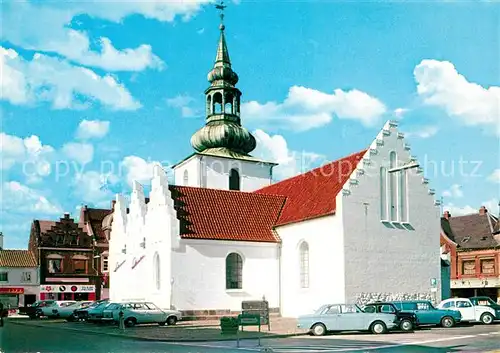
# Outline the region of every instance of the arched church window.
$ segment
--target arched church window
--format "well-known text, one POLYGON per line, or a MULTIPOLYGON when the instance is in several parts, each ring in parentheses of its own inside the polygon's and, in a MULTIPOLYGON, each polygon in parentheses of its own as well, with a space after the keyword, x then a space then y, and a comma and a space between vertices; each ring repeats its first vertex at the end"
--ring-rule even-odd
POLYGON ((183 174, 183 184, 184 186, 188 186, 189 178, 188 172, 186 169, 183 174))
POLYGON ((222 94, 219 92, 218 92, 213 95, 212 109, 214 114, 221 114, 222 112, 222 94))
POLYGON ((300 287, 303 288, 309 288, 309 247, 307 242, 302 242, 299 249, 300 261, 300 287))
POLYGON ((242 277, 243 263, 242 258, 239 254, 235 253, 230 253, 226 258, 226 289, 242 289, 242 277))
POLYGON ((387 170, 385 167, 381 167, 380 170, 380 214, 381 220, 386 220, 388 219, 387 214, 387 170))
POLYGON ((230 170, 229 181, 229 190, 240 190, 240 176, 238 170, 233 168, 233 169, 230 170))
MULTIPOLYGON (((397 206, 398 202, 397 191, 398 184, 397 179, 397 173, 391 172, 389 175, 389 196, 390 208, 389 206, 390 220, 393 221, 397 221, 397 206)), ((389 156, 390 158, 390 169, 397 167, 397 156, 395 151, 391 151, 389 156)))
POLYGON ((209 95, 207 95, 206 100, 207 98, 206 105, 206 113, 207 115, 211 115, 212 111, 212 107, 211 96, 209 95))
POLYGON ((224 113, 230 114, 234 114, 233 107, 233 95, 230 93, 226 93, 224 101, 225 102, 224 109, 224 113))
POLYGON ((160 260, 158 252, 156 252, 154 256, 153 263, 154 278, 156 289, 159 290, 161 289, 161 285, 160 268, 160 260))

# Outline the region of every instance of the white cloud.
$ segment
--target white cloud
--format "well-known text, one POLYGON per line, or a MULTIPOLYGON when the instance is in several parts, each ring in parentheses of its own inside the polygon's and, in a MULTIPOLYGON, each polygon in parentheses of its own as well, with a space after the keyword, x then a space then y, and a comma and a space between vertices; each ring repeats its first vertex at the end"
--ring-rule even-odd
POLYGON ((424 139, 429 138, 435 135, 439 130, 437 126, 425 126, 417 128, 414 131, 410 131, 404 134, 408 137, 412 137, 424 139))
POLYGON ((79 139, 102 138, 108 134, 110 125, 110 121, 92 120, 82 120, 79 125, 75 136, 79 139))
POLYGON ((86 143, 77 143, 71 142, 64 145, 63 144, 62 151, 65 155, 65 156, 83 165, 90 163, 93 159, 94 149, 93 145, 86 143))
POLYGON ((91 50, 91 41, 87 32, 72 28, 72 22, 79 14, 119 23, 129 15, 138 14, 151 19, 170 22, 174 20, 176 16, 182 16, 184 20, 188 20, 205 4, 212 0, 174 1, 157 0, 155 1, 103 1, 52 3, 35 4, 27 2, 14 2, 2 4, 3 19, 1 39, 26 49, 55 53, 62 55, 73 61, 85 65, 99 67, 106 70, 139 71, 149 68, 155 68, 160 69, 164 67, 163 62, 153 54, 150 45, 143 44, 135 48, 116 49, 109 38, 102 37, 97 40, 101 47, 99 51, 91 50))
POLYGON ((486 127, 494 128, 496 132, 500 134, 500 87, 496 86, 485 88, 478 84, 469 82, 463 75, 459 74, 453 64, 447 61, 427 60, 423 60, 420 64, 415 67, 414 74, 417 84, 417 92, 422 97, 425 104, 430 105, 437 106, 445 110, 450 116, 455 118, 464 124, 470 126, 480 125, 486 127))
POLYGON ((0 151, 2 151, 0 161, 0 170, 7 170, 11 168, 16 164, 21 164, 23 173, 27 177, 36 179, 40 176, 50 175, 51 163, 56 156, 56 152, 54 148, 48 145, 43 145, 38 136, 34 135, 24 138, 25 139, 12 135, 1 132, 0 135, 0 151))
POLYGON ((442 196, 446 197, 459 198, 463 197, 463 195, 462 186, 458 184, 453 184, 450 188, 449 190, 445 190, 442 194, 442 196))
POLYGON ((301 86, 292 86, 289 91, 287 97, 282 103, 270 102, 262 104, 255 101, 246 102, 242 104, 242 114, 248 121, 252 120, 257 123, 273 127, 277 125, 296 131, 303 131, 319 127, 329 123, 335 115, 341 119, 348 119, 357 120, 367 127, 377 123, 379 119, 386 111, 385 105, 377 99, 364 92, 354 89, 349 91, 335 90, 333 94, 329 94, 301 86))
POLYGON ((175 108, 180 109, 182 118, 183 117, 189 118, 193 117, 197 117, 201 115, 200 111, 194 107, 190 105, 195 102, 194 98, 188 95, 179 95, 172 98, 168 98, 166 101, 168 106, 175 108))
POLYGON ((478 207, 473 207, 469 205, 461 206, 457 206, 452 203, 450 203, 444 207, 444 211, 449 211, 452 216, 456 216, 463 215, 478 213, 480 206, 485 206, 488 212, 496 216, 498 215, 499 208, 498 207, 498 199, 493 199, 484 202, 478 207))
POLYGON ((499 183, 500 185, 500 168, 495 170, 494 170, 490 176, 489 175, 488 180, 493 182, 495 183, 499 183))
POLYGON ((133 98, 128 90, 110 75, 100 76, 86 68, 73 66, 66 61, 41 54, 35 54, 31 61, 25 60, 14 50, 0 47, 0 65, 2 69, 0 76, 0 98, 9 101, 13 104, 28 104, 43 101, 52 103, 54 109, 85 109, 94 101, 98 101, 104 105, 117 110, 134 110, 140 108, 141 104, 133 98))
POLYGON ((138 181, 140 183, 149 183, 153 176, 153 168, 156 162, 149 162, 140 157, 136 156, 126 156, 120 164, 120 171, 124 166, 125 170, 125 178, 128 184, 132 185, 134 181, 138 181))
POLYGON ((401 119, 409 110, 410 109, 404 108, 396 108, 393 112, 396 117, 401 119))
POLYGON ((263 131, 258 129, 253 132, 254 135, 257 141, 257 147, 253 154, 261 159, 265 161, 278 163, 279 165, 273 169, 274 177, 280 180, 302 173, 319 166, 324 160, 323 156, 315 153, 294 151, 290 150, 284 137, 280 135, 270 135, 263 131))
POLYGON ((2 206, 2 211, 17 213, 29 213, 49 215, 61 214, 63 211, 59 205, 51 202, 44 196, 40 192, 30 188, 16 181, 10 181, 8 182, 4 182, 0 190, 0 203, 2 206))
POLYGON ((108 188, 111 186, 116 184, 120 181, 117 176, 112 174, 104 174, 94 171, 90 171, 76 174, 72 185, 74 190, 74 194, 78 199, 80 201, 84 203, 91 203, 98 207, 102 205, 109 208, 109 205, 114 196, 112 191, 108 188))

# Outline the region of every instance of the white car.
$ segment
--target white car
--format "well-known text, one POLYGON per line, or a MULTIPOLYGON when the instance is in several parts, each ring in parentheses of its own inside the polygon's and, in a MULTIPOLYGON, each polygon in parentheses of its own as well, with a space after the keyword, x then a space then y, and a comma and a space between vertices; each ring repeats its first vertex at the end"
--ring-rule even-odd
POLYGON ((57 316, 54 314, 54 310, 57 310, 63 307, 65 307, 76 303, 76 301, 54 301, 54 302, 45 306, 41 307, 37 309, 37 316, 52 317, 57 316))
POLYGON ((484 324, 491 324, 495 319, 495 310, 490 307, 481 305, 474 306, 470 299, 464 298, 452 298, 443 301, 437 306, 439 309, 456 310, 460 312, 462 316, 462 322, 480 322, 484 324))
POLYGON ((49 315, 46 316, 51 317, 64 318, 68 321, 75 321, 76 319, 74 315, 74 311, 76 310, 83 309, 89 306, 92 302, 90 301, 80 301, 66 306, 54 307, 49 315))
POLYGON ((138 324, 158 323, 160 325, 175 325, 177 321, 181 318, 181 314, 179 311, 169 310, 163 310, 159 308, 152 302, 123 302, 119 303, 111 303, 103 310, 103 321, 114 321, 115 323, 119 323, 120 317, 119 315, 121 310, 123 312, 124 322, 127 327, 132 327, 138 324))

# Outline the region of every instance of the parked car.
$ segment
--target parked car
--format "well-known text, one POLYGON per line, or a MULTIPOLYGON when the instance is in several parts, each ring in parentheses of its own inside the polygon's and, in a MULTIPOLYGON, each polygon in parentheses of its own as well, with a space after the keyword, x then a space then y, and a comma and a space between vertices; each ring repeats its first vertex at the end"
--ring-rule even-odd
POLYGON ((420 300, 415 301, 393 301, 392 303, 400 310, 404 312, 410 312, 415 314, 417 318, 419 326, 428 325, 439 325, 446 328, 451 328, 462 321, 462 316, 460 312, 455 310, 446 310, 434 307, 430 301, 420 300))
POLYGON ((165 310, 161 309, 151 302, 124 302, 120 303, 111 303, 103 310, 103 321, 112 321, 118 324, 120 319, 119 313, 123 311, 123 316, 124 322, 127 327, 132 327, 138 324, 157 323, 160 325, 175 325, 181 318, 181 314, 179 311, 171 310, 165 310))
POLYGON ((53 310, 71 305, 77 302, 75 301, 54 301, 53 303, 42 306, 37 308, 37 316, 40 317, 53 317, 53 310))
POLYGON ((105 300, 100 300, 92 302, 89 306, 85 308, 75 309, 73 313, 73 319, 76 321, 80 320, 84 321, 88 319, 88 311, 95 308, 101 304, 104 303, 108 303, 109 299, 103 299, 105 300))
POLYGON ((53 307, 51 311, 44 316, 46 316, 50 318, 63 318, 69 321, 74 321, 74 317, 73 314, 75 310, 85 308, 89 306, 92 302, 88 301, 82 301, 78 302, 72 303, 68 305, 64 305, 53 307))
POLYGON ((82 310, 86 310, 87 315, 85 319, 86 321, 91 322, 100 322, 103 316, 103 311, 106 306, 109 305, 109 301, 105 300, 98 303, 97 304, 82 310))
POLYGON ((481 305, 476 306, 472 303, 470 299, 464 298, 453 298, 442 301, 437 308, 451 310, 459 310, 462 316, 462 321, 471 322, 480 322, 484 324, 489 324, 493 323, 496 314, 494 309, 490 307, 481 305))
POLYGON ((375 334, 382 334, 390 330, 398 327, 398 320, 395 314, 383 313, 369 313, 365 312, 358 306, 354 304, 326 304, 317 309, 314 314, 299 316, 298 321, 298 327, 310 330, 310 333, 316 336, 320 336, 324 335, 329 331, 370 331, 375 334))
POLYGON ((488 306, 495 310, 496 314, 496 319, 500 321, 500 305, 493 301, 490 297, 482 296, 476 296, 478 297, 473 297, 469 298, 473 304, 473 305, 477 306, 479 305, 488 306))
POLYGON ((411 312, 405 312, 397 309, 395 305, 389 302, 376 302, 374 303, 370 303, 363 307, 363 311, 366 313, 385 313, 392 314, 396 315, 398 327, 403 331, 411 331, 418 326, 418 321, 415 313, 411 312))
POLYGON ((36 316, 39 314, 38 309, 44 306, 51 305, 56 301, 54 300, 39 300, 41 301, 37 301, 30 305, 23 307, 19 309, 19 314, 22 315, 27 315, 30 319, 34 319, 39 317, 40 316, 36 316))

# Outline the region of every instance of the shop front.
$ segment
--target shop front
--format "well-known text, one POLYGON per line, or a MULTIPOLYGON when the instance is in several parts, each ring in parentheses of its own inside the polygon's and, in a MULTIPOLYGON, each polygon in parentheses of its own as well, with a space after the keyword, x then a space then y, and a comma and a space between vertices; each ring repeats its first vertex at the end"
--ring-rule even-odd
POLYGON ((40 285, 40 299, 42 300, 46 299, 59 300, 74 300, 79 301, 88 300, 92 301, 96 299, 96 289, 95 285, 68 284, 64 283, 65 284, 60 284, 40 285))
POLYGON ((8 308, 15 308, 22 307, 35 302, 38 298, 38 294, 39 286, 2 286, 0 289, 0 301, 8 308))

